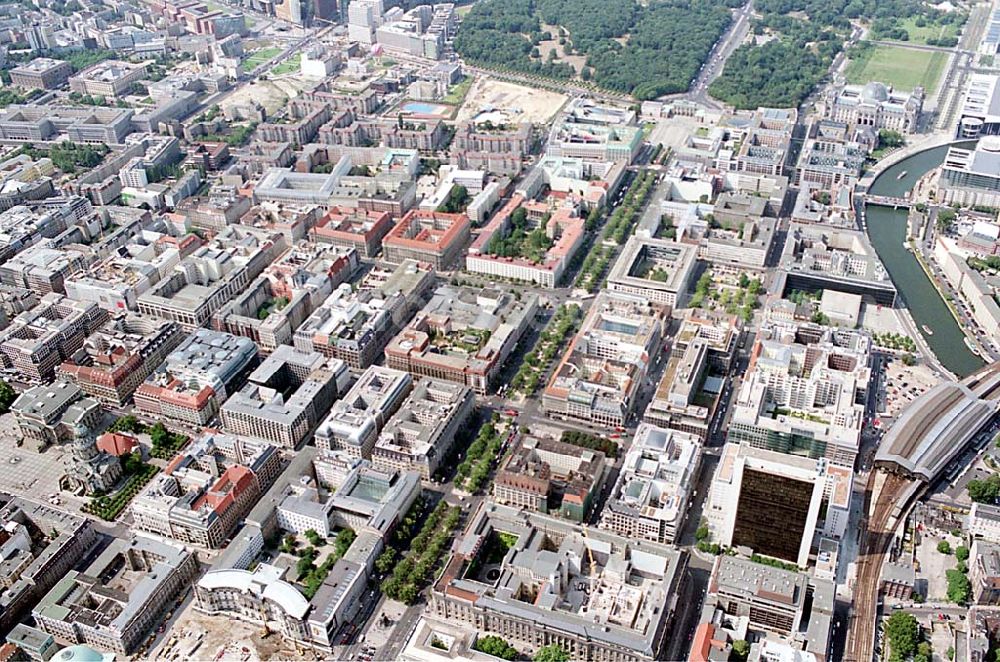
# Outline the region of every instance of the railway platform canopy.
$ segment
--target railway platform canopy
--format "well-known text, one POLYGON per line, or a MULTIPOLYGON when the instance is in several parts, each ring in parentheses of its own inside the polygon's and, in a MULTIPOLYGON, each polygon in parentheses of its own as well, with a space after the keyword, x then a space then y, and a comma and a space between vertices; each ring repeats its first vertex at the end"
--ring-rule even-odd
POLYGON ((913 402, 893 425, 880 444, 874 464, 884 470, 931 483, 938 479, 947 467, 994 418, 1000 408, 1000 365, 992 364, 958 382, 939 383, 913 402))

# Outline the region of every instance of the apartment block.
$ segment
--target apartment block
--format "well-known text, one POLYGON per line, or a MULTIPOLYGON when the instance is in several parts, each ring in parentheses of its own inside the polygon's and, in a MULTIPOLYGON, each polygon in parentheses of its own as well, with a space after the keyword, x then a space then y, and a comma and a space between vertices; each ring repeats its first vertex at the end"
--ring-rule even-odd
POLYGON ((0 519, 4 532, 0 553, 3 563, 0 567, 0 626, 6 629, 14 627, 14 632, 26 626, 16 624, 25 617, 34 604, 91 549, 98 539, 96 531, 88 520, 46 505, 18 497, 5 496, 0 502, 0 519))
POLYGON ((127 404, 138 387, 166 358, 182 341, 183 335, 178 325, 172 322, 123 313, 115 316, 85 340, 82 348, 68 357, 56 369, 57 377, 74 383, 87 394, 105 405, 121 408, 127 404))
POLYGON ((736 638, 753 639, 761 660, 813 659, 822 662, 830 658, 833 631, 833 614, 837 587, 832 581, 811 577, 801 573, 759 564, 746 559, 736 558, 724 554, 717 557, 708 586, 708 595, 691 650, 701 650, 709 636, 728 642, 736 638))
POLYGON ((534 317, 538 304, 538 296, 528 293, 517 299, 509 293, 490 288, 479 290, 442 285, 434 293, 430 300, 414 318, 385 348, 386 365, 416 375, 457 382, 469 387, 478 394, 485 395, 534 317))
POLYGON ((981 540, 975 540, 972 545, 969 563, 969 579, 972 586, 972 600, 974 604, 995 606, 1000 604, 1000 545, 981 540))
POLYGON ((408 259, 430 263, 438 270, 449 268, 454 264, 470 238, 470 226, 468 218, 463 214, 451 214, 433 211, 410 210, 390 231, 383 240, 383 257, 388 263, 398 264, 408 259))
POLYGON ((278 449, 269 443, 210 433, 196 440, 171 460, 165 469, 154 477, 133 500, 130 506, 135 528, 186 544, 213 549, 222 548, 240 520, 245 516, 281 471, 282 463, 278 449))
POLYGON ((266 142, 289 142, 293 144, 304 145, 312 143, 320 127, 327 123, 332 118, 330 105, 304 100, 291 100, 282 110, 280 121, 263 123, 257 129, 260 139, 266 142))
POLYGON ((691 287, 691 281, 695 272, 697 250, 693 247, 661 239, 631 237, 610 271, 608 278, 608 290, 634 296, 647 297, 651 302, 672 307, 683 305, 686 293, 691 287))
POLYGON ((10 70, 11 84, 15 86, 27 89, 38 89, 49 90, 63 87, 73 72, 72 66, 69 62, 49 58, 39 57, 20 65, 10 70))
POLYGON ((340 246, 355 248, 362 257, 372 258, 382 251, 382 240, 392 227, 390 214, 386 212, 367 211, 359 209, 344 209, 336 207, 329 210, 316 224, 311 233, 312 241, 327 242, 340 246))
POLYGON ((43 296, 36 306, 17 315, 0 335, 0 351, 5 365, 14 369, 22 379, 31 383, 39 383, 51 380, 61 362, 70 358, 82 348, 87 338, 104 324, 108 317, 107 312, 95 304, 74 301, 56 293, 50 293, 43 296))
POLYGON ((672 544, 683 527, 687 513, 693 486, 697 484, 701 458, 701 441, 694 435, 641 423, 601 515, 600 526, 628 539, 640 539, 663 543, 672 544))
POLYGON ((548 436, 519 436, 511 445, 512 450, 498 469, 493 485, 493 498, 497 503, 561 517, 577 522, 586 522, 600 492, 607 474, 606 457, 602 452, 573 445, 548 436))
POLYGON ((722 391, 720 376, 713 380, 710 388, 706 389, 708 376, 725 374, 731 367, 742 330, 738 316, 691 309, 686 315, 673 339, 670 357, 663 375, 643 416, 643 420, 652 424, 696 435, 703 441, 709 437, 709 426, 714 417, 722 391))
POLYGON ((249 338, 255 341, 264 353, 272 352, 281 345, 293 344, 294 332, 338 286, 352 277, 360 265, 357 251, 351 248, 299 241, 276 260, 241 293, 218 309, 212 316, 211 324, 213 328, 249 338))
POLYGON ((189 331, 207 324, 214 312, 238 294, 270 264, 288 248, 284 235, 242 226, 228 226, 215 236, 210 244, 198 248, 169 274, 138 299, 139 313, 177 322, 184 330, 189 331))
POLYGON ((815 458, 824 458, 843 467, 853 467, 859 447, 871 370, 869 364, 870 338, 865 334, 843 329, 832 329, 809 324, 797 326, 770 324, 764 326, 758 333, 744 380, 732 405, 732 416, 727 434, 730 442, 815 458))
POLYGON ((602 293, 594 301, 581 327, 557 365, 542 395, 543 410, 550 417, 583 421, 610 427, 623 426, 635 407, 638 388, 644 379, 649 365, 659 353, 665 317, 664 311, 642 299, 602 293))
POLYGON ((474 393, 467 387, 449 382, 425 378, 417 382, 399 409, 385 425, 379 434, 372 449, 372 467, 382 471, 415 471, 425 480, 429 480, 447 455, 456 435, 465 425, 475 406, 474 393))
POLYGON ((506 639, 514 645, 537 648, 556 643, 574 660, 616 660, 620 662, 642 662, 662 659, 682 590, 687 560, 686 553, 670 546, 624 538, 606 531, 485 501, 473 515, 431 591, 429 611, 434 617, 506 639), (503 554, 499 565, 484 566, 483 561, 492 554, 503 554), (579 591, 578 586, 590 586, 590 591, 579 591))
POLYGON ((408 373, 380 366, 369 366, 346 394, 334 403, 329 413, 317 429, 315 435, 315 444, 318 448, 346 453, 349 457, 370 459, 372 450, 379 433, 390 418, 400 407, 412 388, 414 382, 408 373))
POLYGON ((266 440, 280 447, 291 449, 298 447, 310 434, 324 413, 328 411, 336 398, 346 391, 351 378, 345 362, 335 359, 328 359, 318 353, 304 353, 286 345, 279 347, 249 375, 247 384, 227 400, 220 410, 223 427, 234 434, 266 440))
POLYGON ((238 386, 243 376, 254 367, 257 357, 257 346, 248 339, 205 329, 198 329, 184 340, 178 348, 169 354, 165 362, 135 392, 135 404, 137 409, 147 415, 169 419, 195 426, 205 425, 215 417, 221 405, 238 386))
POLYGON ((130 655, 137 649, 152 627, 179 594, 187 588, 199 572, 196 556, 177 546, 142 536, 136 536, 128 540, 116 539, 82 572, 71 570, 65 574, 33 609, 32 614, 38 628, 63 641, 110 651, 122 656, 130 655))
POLYGON ((520 173, 524 157, 532 150, 534 139, 530 123, 505 124, 497 126, 491 123, 467 121, 459 124, 450 147, 452 162, 461 168, 485 170, 499 175, 514 176, 520 173))
POLYGON ((70 141, 93 144, 121 145, 126 135, 134 131, 131 120, 133 113, 131 109, 96 107, 81 108, 60 106, 27 104, 12 104, 0 112, 0 139, 21 142, 37 142, 55 140, 64 134, 70 141))
POLYGON ((146 65, 117 60, 105 60, 88 67, 77 74, 69 78, 70 89, 74 92, 97 97, 114 98, 128 94, 133 84, 143 79, 146 74, 146 65))
POLYGON ((469 248, 465 262, 467 271, 518 280, 551 288, 556 288, 584 240, 585 219, 579 215, 575 205, 560 206, 554 210, 543 204, 526 204, 522 196, 515 194, 507 204, 496 212, 488 224, 480 232, 469 248), (534 232, 541 228, 550 245, 543 254, 532 256, 519 255, 511 256, 500 255, 497 248, 515 229, 511 218, 519 208, 529 224, 520 228, 521 232, 534 232))

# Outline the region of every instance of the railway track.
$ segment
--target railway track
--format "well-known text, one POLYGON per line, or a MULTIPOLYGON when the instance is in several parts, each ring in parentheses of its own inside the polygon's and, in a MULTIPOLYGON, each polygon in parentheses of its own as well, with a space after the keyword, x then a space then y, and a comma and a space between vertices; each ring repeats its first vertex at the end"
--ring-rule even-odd
POLYGON ((899 501, 913 485, 913 479, 874 470, 870 475, 866 492, 869 517, 863 523, 860 545, 852 612, 849 624, 844 659, 850 662, 870 662, 873 658, 880 574, 890 547, 898 521, 892 518, 897 507, 906 506, 899 501), (884 482, 878 486, 879 476, 884 477, 884 482))

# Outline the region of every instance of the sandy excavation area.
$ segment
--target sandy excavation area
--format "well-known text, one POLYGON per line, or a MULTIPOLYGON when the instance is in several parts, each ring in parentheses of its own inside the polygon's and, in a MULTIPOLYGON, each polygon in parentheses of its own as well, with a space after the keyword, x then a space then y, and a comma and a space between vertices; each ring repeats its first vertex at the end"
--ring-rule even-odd
POLYGON ((472 119, 481 113, 497 108, 501 108, 510 113, 512 121, 539 123, 546 123, 559 111, 567 100, 566 95, 540 89, 535 89, 507 82, 499 81, 489 77, 479 77, 472 86, 460 111, 455 119, 459 122, 472 119))

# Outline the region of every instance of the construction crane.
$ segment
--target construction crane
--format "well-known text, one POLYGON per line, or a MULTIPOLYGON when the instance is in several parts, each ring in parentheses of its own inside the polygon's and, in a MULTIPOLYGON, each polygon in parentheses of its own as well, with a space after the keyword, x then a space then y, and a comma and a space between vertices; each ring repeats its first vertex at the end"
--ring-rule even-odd
POLYGON ((596 566, 592 549, 589 543, 589 537, 587 533, 588 527, 585 525, 581 527, 581 533, 585 541, 585 546, 587 551, 589 564, 588 581, 588 595, 593 592, 594 571, 596 566))

